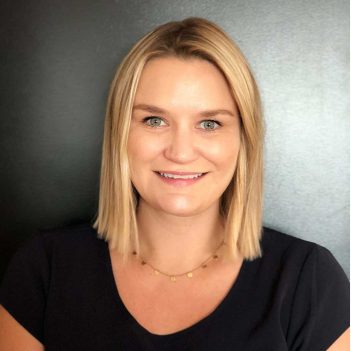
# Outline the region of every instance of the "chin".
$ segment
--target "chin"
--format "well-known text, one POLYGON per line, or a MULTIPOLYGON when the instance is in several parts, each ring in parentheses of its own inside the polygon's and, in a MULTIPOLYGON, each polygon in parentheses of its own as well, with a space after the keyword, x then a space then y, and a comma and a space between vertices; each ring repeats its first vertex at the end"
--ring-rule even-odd
POLYGON ((165 204, 160 204, 159 209, 164 212, 170 215, 182 217, 188 217, 196 215, 200 213, 202 209, 197 206, 194 205, 196 204, 184 203, 169 203, 165 204))

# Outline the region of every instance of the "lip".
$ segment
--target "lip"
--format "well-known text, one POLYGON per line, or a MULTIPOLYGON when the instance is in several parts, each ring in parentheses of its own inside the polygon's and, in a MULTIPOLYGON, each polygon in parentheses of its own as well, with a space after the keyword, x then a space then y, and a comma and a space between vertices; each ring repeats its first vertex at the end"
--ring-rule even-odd
POLYGON ((205 174, 207 172, 192 172, 176 171, 159 170, 154 172, 159 173, 164 173, 178 175, 193 175, 201 173, 205 174))
POLYGON ((203 172, 193 172, 165 171, 154 171, 157 176, 165 183, 177 187, 184 187, 192 185, 199 182, 206 176, 207 172, 205 172, 199 177, 192 179, 177 179, 167 178, 160 175, 159 173, 167 173, 177 175, 192 175, 201 173, 203 172))

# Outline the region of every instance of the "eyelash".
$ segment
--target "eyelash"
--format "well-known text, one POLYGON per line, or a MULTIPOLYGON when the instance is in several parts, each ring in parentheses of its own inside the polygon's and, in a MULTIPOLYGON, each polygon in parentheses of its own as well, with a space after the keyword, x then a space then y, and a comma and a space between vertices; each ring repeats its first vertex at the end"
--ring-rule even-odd
MULTIPOLYGON (((151 126, 151 125, 147 123, 152 119, 156 118, 164 122, 162 118, 157 116, 148 116, 143 119, 143 123, 151 127, 151 128, 155 128, 155 126, 151 126)), ((217 126, 216 128, 209 129, 203 128, 204 130, 209 131, 214 131, 219 128, 222 124, 218 121, 209 119, 208 120, 204 120, 199 123, 209 122, 213 122, 218 125, 217 126)), ((157 125, 156 127, 158 127, 157 125)))

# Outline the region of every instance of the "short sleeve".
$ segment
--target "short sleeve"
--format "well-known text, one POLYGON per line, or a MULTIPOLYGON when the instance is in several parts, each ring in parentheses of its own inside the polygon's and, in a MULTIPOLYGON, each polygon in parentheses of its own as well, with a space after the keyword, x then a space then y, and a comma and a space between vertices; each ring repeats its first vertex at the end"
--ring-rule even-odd
POLYGON ((306 259, 300 273, 298 284, 295 291, 292 308, 287 340, 288 340, 289 350, 310 351, 326 351, 350 325, 350 283, 344 271, 331 252, 322 246, 316 244, 306 259))
POLYGON ((43 329, 44 321, 46 298, 48 293, 49 281, 49 268, 47 256, 44 247, 43 239, 41 234, 37 234, 25 242, 15 253, 10 262, 5 273, 0 289, 0 304, 26 329, 36 338, 43 343, 43 337, 44 333, 43 329))

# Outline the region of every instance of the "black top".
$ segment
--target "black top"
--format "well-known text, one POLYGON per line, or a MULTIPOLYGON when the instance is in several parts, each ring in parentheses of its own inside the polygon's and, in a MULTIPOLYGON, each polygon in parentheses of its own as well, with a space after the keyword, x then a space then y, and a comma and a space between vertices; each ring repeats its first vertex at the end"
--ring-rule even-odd
POLYGON ((115 284, 107 243, 97 237, 96 231, 87 224, 77 227, 40 233, 28 240, 14 255, 6 272, 0 291, 0 302, 20 324, 45 345, 46 350, 76 351, 161 350, 213 350, 276 351, 293 350, 324 351, 349 327, 349 282, 343 270, 329 250, 320 245, 264 228, 262 243, 263 257, 252 261, 244 261, 236 281, 218 307, 206 317, 188 328, 168 335, 154 335, 139 325, 123 304, 115 284))

